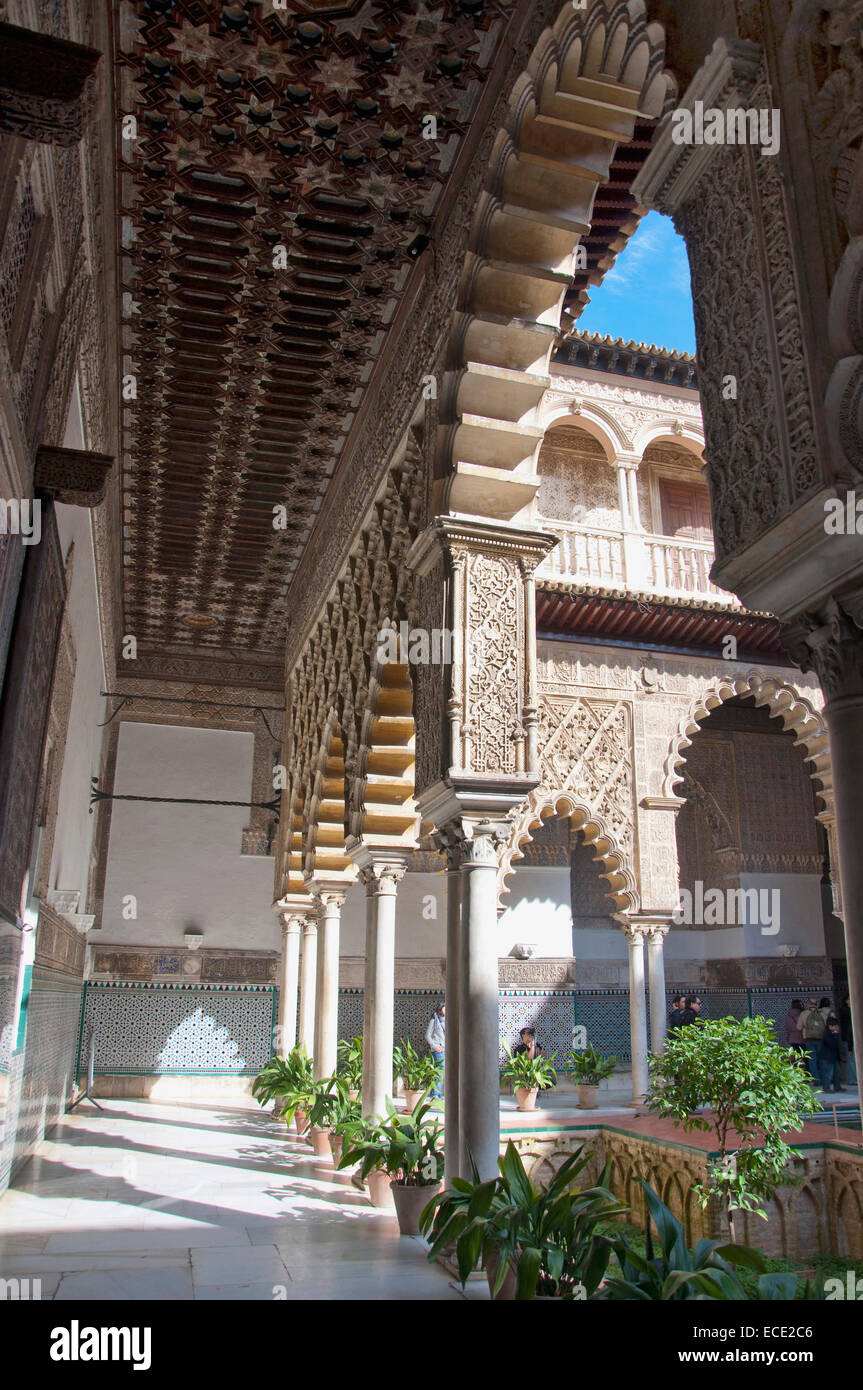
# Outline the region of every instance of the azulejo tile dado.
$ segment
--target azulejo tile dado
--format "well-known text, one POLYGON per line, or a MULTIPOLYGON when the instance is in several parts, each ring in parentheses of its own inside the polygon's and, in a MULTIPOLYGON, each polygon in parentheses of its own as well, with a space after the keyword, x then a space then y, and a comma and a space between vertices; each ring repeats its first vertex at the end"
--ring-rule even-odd
POLYGON ((88 1056, 91 1032, 95 1042, 95 1073, 244 1075, 258 1072, 271 1054, 276 998, 273 986, 174 984, 103 984, 91 981, 86 987, 82 1013, 80 1058, 88 1056))
MULTIPOLYGON (((249 1075, 258 1072, 270 1055, 278 1001, 277 989, 267 984, 230 985, 226 984, 134 982, 111 983, 90 981, 85 989, 80 1032, 79 1063, 85 1067, 92 1033, 95 1043, 95 1070, 97 1074, 249 1075)), ((572 1045, 574 1009, 573 991, 509 989, 500 991, 500 1061, 504 1062, 503 1042, 516 1043, 520 1027, 534 1025, 547 1053, 564 1054, 572 1045)), ((409 1040, 419 1051, 425 1051, 425 1032, 442 992, 428 988, 395 992, 394 1041, 409 1040)), ((347 1038, 362 1034, 364 998, 362 989, 339 990, 339 1037, 347 1038)))

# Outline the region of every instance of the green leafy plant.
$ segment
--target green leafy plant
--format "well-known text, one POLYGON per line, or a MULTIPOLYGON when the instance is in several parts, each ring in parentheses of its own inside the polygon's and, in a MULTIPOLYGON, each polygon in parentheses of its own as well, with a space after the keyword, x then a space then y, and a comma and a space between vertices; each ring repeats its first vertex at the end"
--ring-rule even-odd
POLYGON ((531 1057, 528 1053, 513 1053, 508 1046, 504 1043, 508 1061, 502 1073, 502 1079, 511 1082, 513 1089, 547 1089, 556 1083, 557 1073, 552 1064, 556 1054, 547 1059, 540 1056, 531 1057))
POLYGON ((304 1046, 294 1048, 285 1058, 274 1056, 254 1080, 252 1086, 252 1093, 262 1106, 281 1097, 286 1102, 279 1116, 289 1124, 298 1110, 305 1113, 311 1108, 315 1098, 315 1088, 312 1059, 307 1056, 304 1046))
POLYGON ((499 1162, 500 1177, 482 1183, 473 1164, 473 1180, 454 1178, 451 1188, 435 1197, 422 1212, 420 1225, 431 1243, 428 1259, 435 1259, 445 1247, 455 1245, 459 1277, 463 1285, 479 1261, 486 1268, 495 1266, 493 1297, 500 1291, 510 1269, 516 1270, 516 1300, 528 1300, 537 1294, 569 1299, 593 1297, 605 1273, 612 1250, 612 1239, 600 1231, 601 1224, 618 1218, 629 1209, 607 1189, 608 1167, 604 1170, 598 1185, 581 1191, 572 1184, 589 1160, 581 1146, 564 1161, 545 1190, 537 1188, 529 1179, 518 1151, 511 1140, 499 1162))
POLYGON ((406 1089, 415 1092, 422 1092, 435 1085, 440 1075, 438 1064, 430 1054, 418 1054, 410 1042, 403 1040, 394 1050, 393 1066, 395 1076, 400 1076, 406 1089))
POLYGON ((350 1099, 348 1079, 342 1075, 337 1074, 319 1080, 315 1085, 315 1098, 309 1116, 310 1126, 338 1132, 339 1127, 345 1123, 355 1121, 361 1118, 360 1101, 350 1099))
POLYGON ((338 1057, 337 1072, 346 1078, 350 1089, 360 1090, 362 1083, 363 1061, 363 1036, 356 1036, 349 1040, 341 1040, 338 1044, 338 1057))
POLYGON ((400 1115, 387 1097, 387 1117, 375 1117, 346 1140, 339 1168, 359 1164, 359 1177, 364 1181, 372 1171, 384 1171, 397 1183, 408 1186, 436 1185, 443 1173, 442 1126, 439 1120, 427 1117, 431 1105, 423 1098, 410 1115, 400 1115))
MULTIPOLYGON (((619 1271, 606 1278, 599 1293, 599 1298, 616 1301, 678 1301, 699 1299, 746 1300, 751 1298, 734 1265, 758 1273, 754 1296, 757 1301, 784 1301, 798 1298, 798 1279, 794 1274, 768 1272, 765 1259, 758 1250, 739 1244, 724 1244, 717 1240, 701 1239, 692 1251, 687 1247, 683 1226, 647 1183, 642 1182, 647 1206, 645 1222, 646 1243, 643 1253, 636 1247, 630 1234, 623 1231, 612 1236, 613 1251, 619 1271), (651 1219, 656 1229, 657 1240, 652 1236, 651 1219)), ((808 1283, 803 1290, 803 1298, 817 1298, 821 1295, 808 1283)))
POLYGON ((572 1050, 567 1054, 564 1065, 566 1073, 572 1076, 578 1085, 597 1086, 612 1075, 620 1060, 616 1055, 604 1057, 594 1046, 589 1046, 581 1051, 572 1050))
POLYGON ((659 1115, 671 1117, 686 1130, 714 1131, 718 1152, 709 1162, 706 1182, 694 1187, 703 1207, 715 1196, 725 1211, 733 1241, 735 1210, 752 1211, 767 1220, 763 1206, 781 1184, 793 1181, 788 1168, 797 1153, 783 1138, 789 1130, 801 1130, 804 1119, 820 1109, 793 1052, 775 1041, 768 1020, 758 1017, 737 1020, 730 1017, 717 1020, 701 1020, 668 1036, 664 1053, 650 1058, 650 1089, 645 1103, 659 1115))

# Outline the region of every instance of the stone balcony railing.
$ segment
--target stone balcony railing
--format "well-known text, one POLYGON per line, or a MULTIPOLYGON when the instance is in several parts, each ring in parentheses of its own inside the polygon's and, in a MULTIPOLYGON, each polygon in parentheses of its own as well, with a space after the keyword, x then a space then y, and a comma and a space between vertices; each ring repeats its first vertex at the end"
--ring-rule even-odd
POLYGON ((576 584, 722 603, 732 607, 742 607, 736 596, 716 586, 709 577, 715 551, 710 543, 655 535, 644 532, 625 532, 562 521, 542 519, 542 526, 560 535, 560 543, 537 570, 537 580, 550 579, 576 584))

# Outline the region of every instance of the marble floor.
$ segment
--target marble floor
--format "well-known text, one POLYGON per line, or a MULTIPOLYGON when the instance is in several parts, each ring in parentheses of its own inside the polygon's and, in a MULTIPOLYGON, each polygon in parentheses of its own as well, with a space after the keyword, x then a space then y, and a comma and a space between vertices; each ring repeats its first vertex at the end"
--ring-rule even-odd
POLYGON ((422 1240, 399 1236, 395 1215, 373 1209, 346 1174, 339 1174, 258 1107, 186 1105, 105 1099, 101 1113, 86 1102, 55 1129, 0 1201, 0 1278, 39 1280, 43 1300, 437 1300, 488 1297, 487 1287, 470 1284, 465 1295, 440 1266, 428 1262, 422 1240))

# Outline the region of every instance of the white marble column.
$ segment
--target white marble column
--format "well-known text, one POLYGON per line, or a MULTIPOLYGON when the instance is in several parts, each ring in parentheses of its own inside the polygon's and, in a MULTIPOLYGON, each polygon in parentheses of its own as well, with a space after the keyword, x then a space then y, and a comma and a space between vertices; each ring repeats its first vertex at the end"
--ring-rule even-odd
POLYGON ((445 1183, 451 1187, 452 1178, 460 1175, 460 1135, 459 1112, 460 1068, 462 933, 461 906, 461 853, 458 843, 446 847, 447 861, 446 885, 447 889, 446 983, 446 1036, 444 1073, 445 1127, 445 1183))
POLYGON ((664 1049, 667 1024, 667 1012, 664 955, 664 939, 669 929, 665 924, 649 926, 647 933, 648 973, 648 983, 650 1006, 650 1046, 653 1053, 661 1053, 664 1049))
POLYGON ((498 852, 505 839, 502 829, 489 820, 472 823, 470 837, 461 841, 461 922, 459 1000, 459 1131, 460 1173, 469 1176, 472 1158, 483 1181, 498 1175, 500 1087, 499 1076, 498 939, 497 888, 498 852))
POLYGON ((281 917, 282 925, 282 949, 280 967, 280 979, 278 1021, 278 1054, 285 1056, 293 1049, 297 1041, 297 1009, 299 986, 300 940, 303 918, 295 914, 283 913, 281 917))
POLYGON ((362 849, 352 855, 360 870, 360 878, 366 889, 366 949, 364 999, 362 1109, 363 1115, 385 1114, 387 1098, 392 1098, 393 1068, 396 912, 398 886, 406 870, 405 856, 393 852, 362 849))
POLYGON ((334 1073, 336 1068, 338 1036, 338 995, 340 916, 346 893, 346 887, 312 883, 311 888, 320 905, 316 983, 316 1003, 314 1041, 314 1079, 320 1079, 334 1073))
POLYGON ((617 460, 617 469, 618 493, 622 527, 623 531, 630 530, 632 525, 630 515, 629 497, 627 479, 628 468, 622 461, 617 460))
POLYGON ((638 476, 636 467, 630 466, 627 470, 627 481, 629 493, 629 505, 630 521, 633 528, 637 530, 643 529, 640 514, 640 509, 638 493, 638 476))
POLYGON ((644 945, 645 929, 641 926, 630 924, 623 927, 628 949, 630 1022, 632 1069, 632 1106, 641 1104, 648 1087, 648 1074, 647 1057, 648 1049, 645 983, 644 945))
POLYGON ((299 1045, 304 1047, 308 1055, 312 1056, 314 1052, 314 1036, 317 964, 317 923, 310 917, 303 922, 300 992, 299 1045))

